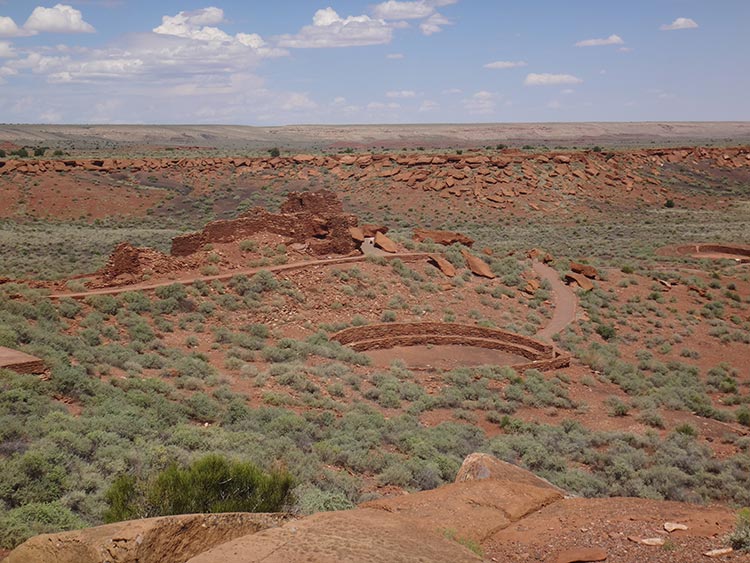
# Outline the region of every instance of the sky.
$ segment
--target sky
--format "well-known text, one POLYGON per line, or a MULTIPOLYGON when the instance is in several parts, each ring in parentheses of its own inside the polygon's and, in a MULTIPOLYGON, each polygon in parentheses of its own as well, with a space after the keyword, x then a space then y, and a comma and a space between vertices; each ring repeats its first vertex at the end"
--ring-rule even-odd
POLYGON ((58 3, 35 0, 0 0, 0 123, 222 124, 255 125, 319 124, 626 121, 750 121, 750 0, 388 0, 380 2, 321 0, 242 1, 238 0, 70 0, 58 3))

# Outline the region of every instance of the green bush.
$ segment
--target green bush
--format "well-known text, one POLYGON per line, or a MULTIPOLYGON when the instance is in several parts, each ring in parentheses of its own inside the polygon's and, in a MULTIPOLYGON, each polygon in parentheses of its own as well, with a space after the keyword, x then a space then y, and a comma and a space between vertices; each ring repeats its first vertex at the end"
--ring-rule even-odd
POLYGON ((57 501, 49 503, 31 503, 8 511, 0 515, 0 549, 12 549, 29 538, 38 534, 72 530, 84 527, 86 523, 57 501))
POLYGON ((113 522, 139 517, 197 513, 243 512, 280 512, 291 504, 294 481, 291 475, 283 471, 264 472, 252 463, 231 460, 219 455, 208 455, 195 461, 188 468, 172 464, 151 478, 141 479, 128 475, 118 477, 105 495, 108 506, 104 521, 113 522))

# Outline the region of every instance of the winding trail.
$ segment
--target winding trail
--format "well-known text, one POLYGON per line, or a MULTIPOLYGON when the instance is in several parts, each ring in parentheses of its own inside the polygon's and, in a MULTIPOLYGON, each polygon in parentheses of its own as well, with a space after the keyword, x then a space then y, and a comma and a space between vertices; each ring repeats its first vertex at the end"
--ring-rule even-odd
MULTIPOLYGON (((239 275, 253 275, 265 270, 273 273, 305 269, 310 267, 363 262, 368 258, 363 255, 328 259, 301 261, 282 265, 258 267, 237 270, 227 273, 209 276, 194 276, 179 278, 153 283, 142 283, 124 286, 102 288, 73 293, 60 293, 48 295, 52 299, 58 299, 64 297, 80 299, 95 295, 115 295, 135 291, 148 291, 176 284, 190 285, 199 281, 208 282, 216 280, 226 280, 239 275)), ((410 261, 429 258, 430 253, 396 253, 381 255, 386 260, 399 259, 410 261)))
POLYGON ((553 336, 558 333, 575 320, 578 300, 576 295, 571 288, 564 284, 560 279, 558 272, 549 266, 538 261, 534 261, 532 267, 535 272, 543 279, 548 281, 555 295, 555 309, 552 317, 549 323, 542 329, 536 333, 536 337, 543 340, 551 341, 553 336))

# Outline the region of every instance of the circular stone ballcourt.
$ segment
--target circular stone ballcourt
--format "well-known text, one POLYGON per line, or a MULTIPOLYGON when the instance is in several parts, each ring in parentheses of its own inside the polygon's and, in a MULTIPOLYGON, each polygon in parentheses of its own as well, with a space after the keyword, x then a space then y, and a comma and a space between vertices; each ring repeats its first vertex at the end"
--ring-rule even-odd
POLYGON ((393 360, 401 359, 412 370, 450 369, 465 366, 494 365, 507 365, 519 370, 534 368, 544 371, 569 366, 570 357, 560 353, 551 345, 529 337, 498 329, 452 323, 426 322, 410 323, 385 323, 348 328, 332 335, 331 339, 369 356, 376 367, 388 367, 393 360))

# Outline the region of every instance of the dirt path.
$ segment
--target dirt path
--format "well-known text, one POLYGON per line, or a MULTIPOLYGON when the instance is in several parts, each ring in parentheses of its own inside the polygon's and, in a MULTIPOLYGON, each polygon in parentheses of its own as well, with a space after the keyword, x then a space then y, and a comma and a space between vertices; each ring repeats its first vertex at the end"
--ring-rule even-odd
POLYGON ((536 337, 543 340, 551 341, 553 335, 557 334, 575 319, 578 300, 573 290, 563 283, 560 279, 558 272, 549 266, 540 262, 534 261, 532 267, 535 272, 543 279, 548 281, 555 296, 555 309, 552 317, 549 323, 542 329, 536 333, 536 337))
MULTIPOLYGON (((134 291, 147 291, 162 287, 166 287, 176 283, 186 285, 190 285, 198 281, 210 282, 216 280, 226 280, 238 275, 253 275, 264 270, 274 273, 308 268, 310 267, 362 262, 366 260, 367 256, 353 256, 329 259, 302 261, 284 265, 259 267, 237 270, 227 273, 210 276, 195 276, 179 278, 148 284, 139 284, 90 290, 84 292, 51 294, 49 297, 53 299, 65 297, 76 299, 82 299, 89 296, 98 295, 114 295, 134 291)), ((397 253, 382 255, 383 259, 400 259, 408 261, 429 258, 430 253, 397 253)))
MULTIPOLYGON (((198 281, 226 280, 238 275, 253 275, 263 270, 275 273, 303 269, 311 267, 362 262, 366 260, 367 256, 353 256, 328 259, 302 261, 294 263, 275 266, 248 268, 211 276, 195 276, 180 278, 147 284, 138 284, 109 288, 96 289, 82 292, 50 294, 50 298, 55 299, 65 297, 80 299, 95 295, 114 295, 134 291, 149 291, 161 287, 166 287, 176 283, 190 285, 198 281)), ((553 335, 559 332, 574 320, 577 306, 577 298, 573 291, 561 281, 557 272, 549 266, 535 261, 532 266, 535 272, 543 279, 548 281, 555 295, 555 308, 551 321, 535 335, 540 339, 551 341, 553 335)), ((430 258, 430 253, 396 253, 381 256, 386 260, 399 259, 408 261, 430 258)))

